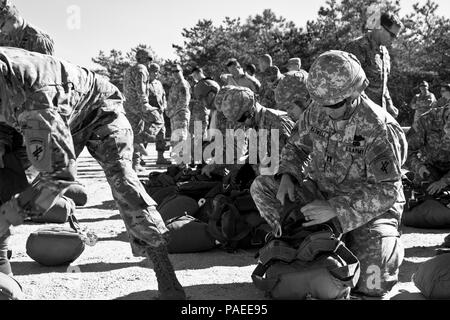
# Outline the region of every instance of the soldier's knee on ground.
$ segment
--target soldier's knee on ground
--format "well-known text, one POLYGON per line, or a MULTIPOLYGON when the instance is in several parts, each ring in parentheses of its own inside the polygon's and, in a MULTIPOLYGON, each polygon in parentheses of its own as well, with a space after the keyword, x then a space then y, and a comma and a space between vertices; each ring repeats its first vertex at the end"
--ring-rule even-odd
POLYGON ((359 258, 361 268, 360 277, 354 292, 373 297, 382 297, 390 291, 398 281, 399 269, 404 257, 404 249, 399 237, 377 237, 358 245, 351 245, 352 251, 359 258))

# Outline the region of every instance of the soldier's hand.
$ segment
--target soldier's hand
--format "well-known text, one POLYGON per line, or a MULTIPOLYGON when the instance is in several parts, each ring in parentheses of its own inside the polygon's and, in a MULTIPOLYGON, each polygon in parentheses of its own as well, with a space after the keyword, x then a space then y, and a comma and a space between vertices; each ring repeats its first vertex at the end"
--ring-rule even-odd
POLYGON ((301 208, 301 211, 304 215, 307 222, 302 225, 305 227, 307 227, 324 223, 336 217, 337 213, 335 209, 325 200, 316 200, 312 202, 301 208))
POLYGON ((447 183, 442 179, 429 185, 428 189, 427 187, 427 192, 431 195, 437 194, 438 193, 444 189, 446 186, 447 188, 447 183))
POLYGON ((5 145, 2 143, 0 143, 0 168, 4 168, 4 166, 3 157, 6 151, 5 145))
POLYGON ((427 175, 428 177, 430 174, 430 173, 426 166, 422 165, 419 169, 418 172, 419 176, 423 179, 425 179, 427 175))
POLYGON ((281 203, 283 206, 285 203, 285 198, 287 194, 289 196, 289 200, 293 202, 295 201, 295 186, 290 175, 286 174, 285 173, 282 177, 280 185, 276 197, 281 203))

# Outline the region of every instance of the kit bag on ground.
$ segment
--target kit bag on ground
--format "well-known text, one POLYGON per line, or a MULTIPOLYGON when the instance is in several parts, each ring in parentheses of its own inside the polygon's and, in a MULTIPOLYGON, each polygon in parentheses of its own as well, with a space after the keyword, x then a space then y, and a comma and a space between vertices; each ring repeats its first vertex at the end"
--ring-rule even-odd
POLYGON ((409 227, 418 228, 432 229, 436 228, 439 229, 450 228, 450 208, 449 208, 438 201, 437 200, 429 199, 412 208, 412 209, 403 213, 402 220, 402 224, 409 227))
POLYGON ((23 298, 23 294, 21 285, 13 278, 3 273, 0 273, 0 300, 19 300, 23 298))
POLYGON ((414 274, 413 279, 414 283, 424 296, 429 299, 450 299, 450 253, 439 255, 421 264, 417 272, 414 274))
POLYGON ((31 233, 26 243, 26 252, 33 260, 45 266, 50 266, 67 265, 73 262, 81 255, 85 248, 85 240, 82 235, 77 221, 74 216, 70 216, 69 219, 70 228, 60 226, 54 227, 45 227, 31 233))
POLYGON ((148 194, 152 197, 152 198, 157 204, 161 204, 166 198, 171 197, 177 194, 177 188, 174 184, 173 186, 170 186, 159 188, 153 192, 148 194))
POLYGON ((182 216, 176 217, 166 221, 166 225, 170 233, 170 240, 168 244, 168 251, 171 253, 191 253, 207 251, 216 247, 215 240, 208 232, 208 225, 205 223, 188 215, 184 215, 182 216))
POLYGON ((175 194, 166 198, 157 206, 157 210, 160 214, 163 220, 165 221, 181 216, 186 215, 195 216, 199 209, 198 203, 193 199, 189 197, 182 195, 175 194))
POLYGON ((39 217, 31 217, 31 221, 38 223, 59 223, 63 224, 63 223, 67 222, 69 217, 74 214, 75 210, 75 205, 74 201, 70 198, 63 196, 62 195, 55 203, 46 213, 39 217))
POLYGON ((257 288, 263 291, 272 299, 296 300, 309 299, 348 299, 350 295, 350 290, 355 287, 359 278, 360 270, 359 261, 339 238, 339 234, 335 224, 331 222, 307 228, 302 226, 305 221, 300 209, 307 201, 292 203, 286 200, 285 212, 281 218, 281 223, 283 232, 282 237, 276 238, 272 235, 268 237, 266 245, 259 251, 258 264, 252 275, 253 282, 257 288))

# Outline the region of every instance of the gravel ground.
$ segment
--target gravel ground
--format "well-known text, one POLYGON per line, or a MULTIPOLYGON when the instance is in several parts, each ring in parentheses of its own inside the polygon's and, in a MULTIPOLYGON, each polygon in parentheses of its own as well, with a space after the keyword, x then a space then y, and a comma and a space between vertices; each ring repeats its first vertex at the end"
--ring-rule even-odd
MULTIPOLYGON (((154 299, 157 295, 157 284, 151 263, 147 259, 133 257, 127 238, 124 225, 115 206, 109 187, 99 166, 85 150, 79 159, 79 180, 86 185, 90 197, 86 206, 77 208, 76 215, 82 227, 87 227, 95 232, 99 238, 95 247, 87 247, 82 255, 68 267, 43 267, 27 256, 25 248, 26 241, 30 233, 44 226, 39 224, 27 223, 14 229, 11 244, 13 255, 11 262, 15 277, 22 285, 26 299, 49 300, 57 299, 68 300, 92 300, 128 299, 145 300, 154 299)), ((250 276, 255 266, 254 251, 239 250, 237 253, 231 254, 218 249, 204 253, 190 254, 175 254, 171 256, 177 275, 189 298, 197 300, 263 300, 265 296, 253 286, 250 276)), ((404 228, 402 238, 405 248, 405 259, 400 271, 400 282, 385 299, 424 299, 412 282, 412 276, 421 264, 435 255, 434 249, 442 243, 449 230, 424 230, 404 228)), ((149 148, 150 156, 146 158, 148 163, 156 163, 156 154, 153 143, 149 148)), ((164 168, 149 166, 147 172, 164 168)), ((140 176, 144 179, 145 174, 140 176)))

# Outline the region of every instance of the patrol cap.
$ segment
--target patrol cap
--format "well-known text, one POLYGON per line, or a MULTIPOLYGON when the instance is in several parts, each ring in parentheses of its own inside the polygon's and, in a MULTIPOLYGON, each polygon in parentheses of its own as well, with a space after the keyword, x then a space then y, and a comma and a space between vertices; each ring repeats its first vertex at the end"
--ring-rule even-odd
POLYGON ((298 67, 299 70, 301 67, 301 59, 299 58, 292 58, 290 59, 289 59, 285 66, 289 68, 292 67, 290 68, 294 67, 298 67))
POLYGON ((359 61, 354 55, 347 52, 335 50, 330 50, 320 55, 311 66, 307 82, 307 88, 312 99, 317 103, 323 106, 332 106, 340 103, 351 96, 356 93, 362 93, 368 87, 369 82, 363 70, 359 61))
POLYGON ((207 96, 210 92, 214 92, 216 94, 219 92, 220 88, 219 84, 211 79, 210 79, 200 81, 195 85, 194 90, 194 96, 198 99, 206 98, 207 96))
POLYGON ((221 107, 221 111, 228 120, 235 122, 242 118, 245 112, 250 111, 255 107, 255 96, 253 91, 248 88, 244 87, 235 87, 230 89, 228 93, 224 96, 221 107))
POLYGON ((149 67, 149 71, 152 72, 159 72, 160 70, 160 66, 156 63, 151 63, 149 67))
POLYGON ((429 88, 429 85, 427 81, 422 81, 419 85, 419 87, 424 87, 429 88))

